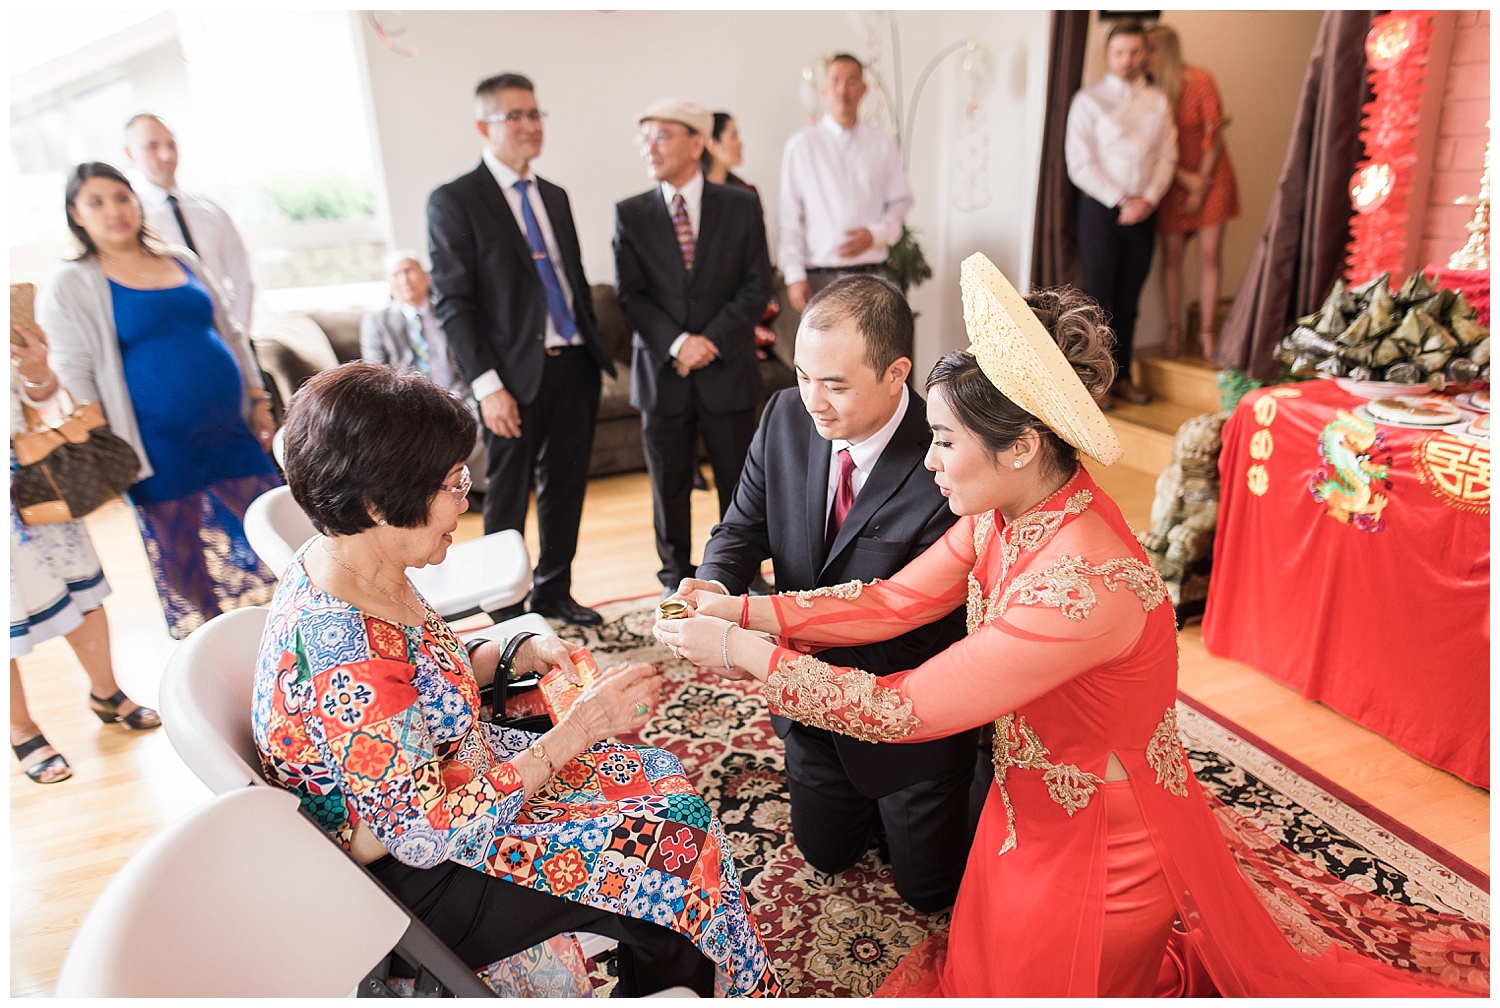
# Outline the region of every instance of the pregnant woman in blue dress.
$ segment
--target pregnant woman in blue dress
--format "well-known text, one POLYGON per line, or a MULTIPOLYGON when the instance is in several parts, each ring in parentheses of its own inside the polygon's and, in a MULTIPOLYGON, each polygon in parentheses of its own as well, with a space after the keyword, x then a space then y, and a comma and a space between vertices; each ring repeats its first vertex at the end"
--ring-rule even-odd
POLYGON ((256 496, 281 483, 266 452, 274 429, 269 407, 245 334, 227 317, 214 279, 187 249, 161 250, 146 232, 139 202, 124 175, 108 164, 93 162, 79 165, 69 178, 66 203, 69 227, 84 251, 58 274, 39 300, 37 314, 51 341, 54 367, 67 390, 80 401, 100 400, 112 429, 135 448, 143 463, 140 478, 129 490, 172 637, 180 638, 224 610, 269 602, 276 579, 251 550, 241 525, 245 509, 256 496))

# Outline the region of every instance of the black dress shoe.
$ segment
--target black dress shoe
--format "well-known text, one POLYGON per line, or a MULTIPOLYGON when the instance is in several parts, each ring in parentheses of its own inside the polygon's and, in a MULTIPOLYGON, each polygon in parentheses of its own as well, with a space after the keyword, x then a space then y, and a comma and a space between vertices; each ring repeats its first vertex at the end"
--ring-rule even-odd
POLYGON ((600 625, 603 621, 602 616, 596 611, 583 606, 568 596, 559 599, 530 602, 530 611, 550 619, 555 619, 568 623, 586 626, 600 625))

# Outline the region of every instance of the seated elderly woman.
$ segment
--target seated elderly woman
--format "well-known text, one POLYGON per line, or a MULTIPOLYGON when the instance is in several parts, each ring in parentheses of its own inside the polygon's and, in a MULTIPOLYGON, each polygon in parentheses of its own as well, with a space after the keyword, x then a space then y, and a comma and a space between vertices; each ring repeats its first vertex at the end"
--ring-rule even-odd
POLYGON ((622 945, 622 984, 641 993, 681 984, 703 995, 774 995, 780 990, 747 908, 721 826, 669 752, 603 741, 644 725, 661 690, 656 669, 647 663, 608 668, 553 729, 540 736, 479 720, 479 689, 501 674, 559 666, 574 676, 568 645, 554 637, 522 635, 466 647, 412 587, 405 569, 442 561, 467 505, 467 457, 474 442, 476 420, 459 400, 417 375, 399 375, 387 366, 353 362, 317 375, 294 397, 286 423, 285 470, 292 494, 322 534, 298 551, 272 601, 255 680, 252 729, 269 779, 298 794, 305 810, 475 969, 526 949, 559 931, 583 930, 616 937, 622 945))

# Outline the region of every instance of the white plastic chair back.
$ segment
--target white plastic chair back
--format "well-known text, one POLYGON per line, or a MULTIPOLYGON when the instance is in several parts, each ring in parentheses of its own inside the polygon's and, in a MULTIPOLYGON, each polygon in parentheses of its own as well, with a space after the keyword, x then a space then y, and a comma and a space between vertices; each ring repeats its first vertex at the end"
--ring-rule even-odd
POLYGON ((261 638, 268 613, 264 607, 245 607, 221 614, 190 634, 170 657, 162 678, 159 704, 163 724, 174 749, 191 770, 217 795, 264 781, 251 729, 252 687, 261 638))
POLYGON ((409 569, 412 582, 437 611, 447 619, 455 619, 482 611, 492 612, 523 601, 532 586, 532 571, 524 538, 518 530, 504 530, 454 544, 440 565, 409 569))
POLYGON ((288 487, 279 485, 254 499, 246 510, 244 526, 248 541, 257 555, 277 577, 281 577, 298 549, 316 534, 316 529, 293 498, 288 487))
MULTIPOLYGON (((532 572, 524 537, 518 530, 504 530, 451 545, 443 564, 411 569, 408 573, 415 586, 444 619, 456 619, 481 612, 493 612, 523 601, 531 588, 532 572)), ((289 488, 281 485, 256 498, 247 509, 244 522, 247 538, 259 558, 280 578, 299 548, 316 534, 316 529, 292 497, 289 488)))
POLYGON ((58 997, 346 997, 405 934, 410 917, 299 811, 296 796, 276 788, 241 788, 218 797, 166 829, 131 858, 105 888, 74 937, 55 991, 58 997))

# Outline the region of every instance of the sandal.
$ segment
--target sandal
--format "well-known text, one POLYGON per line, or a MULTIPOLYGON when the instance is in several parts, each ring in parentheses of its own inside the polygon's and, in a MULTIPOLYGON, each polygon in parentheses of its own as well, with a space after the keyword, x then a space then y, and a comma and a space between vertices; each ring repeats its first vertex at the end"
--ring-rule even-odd
POLYGON ((105 724, 121 723, 130 730, 147 730, 157 728, 161 723, 160 716, 155 710, 136 704, 134 709, 123 715, 118 712, 122 705, 133 702, 121 690, 117 690, 111 697, 102 699, 89 694, 89 708, 105 724))
POLYGON ((63 756, 54 750, 50 757, 40 758, 29 766, 26 758, 39 754, 41 750, 52 748, 43 734, 38 734, 29 740, 18 745, 14 744, 11 747, 26 776, 34 782, 41 784, 57 783, 69 779, 72 775, 71 768, 63 756))

